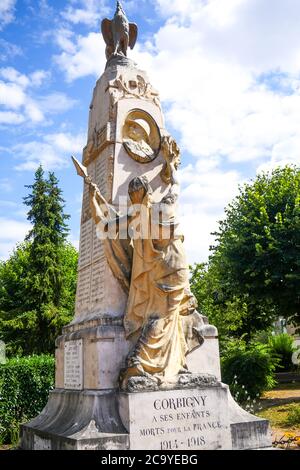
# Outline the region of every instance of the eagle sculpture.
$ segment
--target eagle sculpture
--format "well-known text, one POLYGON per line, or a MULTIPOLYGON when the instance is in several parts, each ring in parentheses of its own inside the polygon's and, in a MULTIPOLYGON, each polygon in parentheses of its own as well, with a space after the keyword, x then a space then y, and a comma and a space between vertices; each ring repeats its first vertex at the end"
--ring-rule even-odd
POLYGON ((116 10, 113 20, 106 19, 102 20, 101 29, 104 40, 106 44, 106 55, 107 61, 111 56, 120 55, 127 56, 128 45, 132 50, 136 42, 138 31, 137 25, 133 23, 129 23, 125 13, 122 7, 120 2, 118 0, 116 10))

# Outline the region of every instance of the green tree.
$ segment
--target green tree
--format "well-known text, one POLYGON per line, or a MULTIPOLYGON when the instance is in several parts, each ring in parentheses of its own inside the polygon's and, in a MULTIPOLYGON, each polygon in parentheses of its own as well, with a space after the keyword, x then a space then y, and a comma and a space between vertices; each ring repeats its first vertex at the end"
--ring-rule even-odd
POLYGON ((65 241, 68 231, 65 222, 70 216, 63 214, 64 202, 61 195, 61 191, 58 187, 58 183, 53 173, 49 173, 49 179, 45 181, 42 167, 40 166, 36 172, 34 184, 26 187, 32 191, 29 195, 24 198, 24 203, 30 208, 27 219, 34 225, 25 239, 32 241, 29 250, 29 261, 31 269, 30 289, 30 293, 35 300, 35 305, 40 308, 43 305, 51 303, 59 307, 62 287, 61 276, 62 272, 61 267, 61 248, 65 241))
POLYGON ((241 332, 248 332, 249 338, 254 331, 267 328, 279 314, 299 325, 300 315, 300 172, 299 168, 288 166, 284 168, 278 168, 269 173, 260 174, 255 180, 241 188, 239 194, 226 210, 226 218, 219 223, 219 229, 216 234, 216 244, 212 249, 212 255, 210 261, 217 273, 219 285, 224 297, 228 299, 239 298, 246 302, 248 313, 243 320, 241 332))
POLYGON ((218 278, 218 272, 213 263, 201 263, 190 267, 191 276, 190 281, 191 289, 197 300, 198 304, 198 310, 208 318, 211 324, 215 325, 218 329, 221 346, 227 340, 229 336, 235 336, 242 326, 244 320, 248 313, 247 309, 247 305, 242 299, 235 296, 231 298, 225 298, 218 278))
POLYGON ((24 200, 25 204, 29 207, 28 218, 32 224, 32 228, 28 234, 24 243, 18 246, 7 261, 0 264, 0 336, 7 344, 8 352, 16 354, 24 354, 53 352, 55 338, 60 332, 62 326, 71 320, 74 310, 74 304, 76 284, 77 250, 66 241, 67 231, 66 220, 70 217, 64 214, 64 202, 55 175, 50 172, 48 180, 44 179, 44 171, 39 167, 35 174, 34 184, 27 187, 32 191, 24 200))

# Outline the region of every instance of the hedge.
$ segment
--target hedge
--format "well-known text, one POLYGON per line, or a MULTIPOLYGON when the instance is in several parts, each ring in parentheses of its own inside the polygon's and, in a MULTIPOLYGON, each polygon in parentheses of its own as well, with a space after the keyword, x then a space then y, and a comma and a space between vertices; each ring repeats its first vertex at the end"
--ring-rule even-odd
POLYGON ((223 382, 229 385, 232 394, 236 400, 241 404, 246 400, 255 399, 261 395, 263 391, 271 389, 276 385, 275 372, 276 366, 278 365, 279 359, 274 356, 267 345, 254 342, 247 344, 242 340, 236 340, 229 343, 225 352, 221 359, 222 377, 223 382))
POLYGON ((0 444, 16 443, 18 441, 19 429, 20 424, 33 418, 40 413, 47 402, 49 391, 54 386, 55 366, 55 361, 53 357, 48 355, 33 356, 13 358, 8 360, 5 364, 0 364, 0 444))

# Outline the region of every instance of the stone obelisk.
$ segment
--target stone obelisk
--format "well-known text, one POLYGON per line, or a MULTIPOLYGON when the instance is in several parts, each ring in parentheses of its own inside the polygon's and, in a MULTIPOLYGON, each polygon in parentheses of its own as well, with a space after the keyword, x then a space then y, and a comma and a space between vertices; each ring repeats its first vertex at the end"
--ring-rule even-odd
MULTIPOLYGON (((84 183, 81 222, 76 309, 73 321, 64 328, 56 343, 56 378, 55 389, 51 391, 47 405, 38 417, 22 426, 20 447, 24 449, 149 449, 155 450, 256 448, 270 446, 268 422, 250 415, 237 406, 231 397, 227 386, 221 383, 217 330, 206 322, 201 331, 202 346, 188 354, 186 365, 195 382, 184 377, 174 389, 141 390, 137 393, 120 392, 119 383, 120 371, 124 368, 128 354, 135 345, 132 339, 126 339, 124 321, 128 294, 112 271, 105 253, 104 242, 97 238, 96 229, 91 210, 89 185, 84 183)), ((118 1, 114 20, 102 20, 102 32, 106 45, 107 66, 103 74, 96 83, 90 107, 87 144, 83 151, 82 163, 108 204, 120 213, 127 204, 129 183, 135 177, 145 177, 153 190, 152 202, 160 201, 169 190, 169 183, 161 176, 165 163, 162 145, 163 139, 167 136, 158 92, 152 87, 146 74, 127 55, 128 47, 133 48, 137 37, 137 26, 128 21, 118 1)))
MULTIPOLYGON (((82 163, 87 168, 89 176, 98 186, 103 196, 120 212, 128 199, 128 184, 134 176, 146 176, 153 190, 153 201, 160 200, 167 190, 168 185, 161 180, 161 173, 164 163, 161 148, 161 137, 168 134, 164 126, 164 121, 158 92, 152 86, 146 73, 138 68, 135 63, 122 53, 110 56, 108 52, 108 60, 105 71, 96 84, 91 102, 89 116, 87 144, 83 151, 82 163), (134 126, 144 134, 153 152, 148 156, 129 148, 126 143, 130 141, 128 134, 130 126, 134 126)), ((56 387, 60 389, 82 389, 105 390, 117 387, 119 374, 132 344, 125 339, 123 321, 127 297, 119 282, 114 276, 108 264, 104 251, 103 242, 97 238, 95 227, 90 208, 88 185, 84 183, 80 238, 78 276, 75 317, 71 324, 64 328, 63 336, 57 339, 56 387), (77 367, 78 375, 76 380, 66 361, 67 348, 80 347, 80 354, 84 359, 83 367, 77 367), (77 342, 70 343, 75 337, 77 342)), ((203 372, 210 372, 220 377, 217 340, 210 347, 214 353, 208 367, 201 350, 201 359, 190 356, 189 361, 193 370, 198 370, 200 360, 203 372)), ((102 28, 103 34, 106 39, 105 20, 102 28)))
MULTIPOLYGON (((154 190, 154 199, 161 197, 166 189, 160 178, 163 162, 160 150, 160 136, 165 133, 162 111, 158 94, 151 85, 145 72, 138 69, 132 61, 123 55, 116 55, 109 60, 105 71, 95 86, 90 107, 87 144, 83 151, 82 161, 92 179, 98 186, 104 197, 118 210, 125 206, 128 196, 128 184, 133 176, 146 175, 154 190), (141 163, 129 155, 124 146, 128 124, 133 122, 148 131, 148 137, 153 149, 154 157, 152 161, 141 163)), ((127 298, 118 281, 112 273, 105 256, 102 242, 96 236, 95 224, 92 219, 89 200, 89 188, 85 183, 83 193, 79 255, 78 276, 75 317, 71 324, 64 328, 64 334, 57 342, 57 359, 56 388, 67 388, 73 385, 66 380, 65 352, 71 338, 82 339, 82 353, 85 358, 82 375, 75 386, 79 389, 109 389, 117 386, 119 372, 131 345, 124 339, 123 319, 127 298)))

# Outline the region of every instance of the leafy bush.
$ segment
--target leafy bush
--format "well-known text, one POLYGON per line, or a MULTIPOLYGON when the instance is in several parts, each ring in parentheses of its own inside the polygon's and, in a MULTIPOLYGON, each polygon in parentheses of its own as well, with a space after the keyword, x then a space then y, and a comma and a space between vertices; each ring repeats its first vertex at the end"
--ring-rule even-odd
POLYGON ((19 424, 27 421, 35 417, 42 410, 46 403, 50 389, 53 388, 54 382, 55 362, 53 356, 43 355, 9 359, 5 364, 0 364, 0 443, 17 443, 19 432, 19 424))
POLYGON ((300 405, 297 405, 289 411, 286 419, 286 423, 285 424, 289 426, 299 426, 300 424, 300 405))
POLYGON ((289 371, 294 368, 292 361, 292 356, 296 349, 293 345, 294 341, 292 337, 286 333, 281 334, 272 336, 269 339, 269 344, 271 351, 272 349, 273 354, 277 355, 280 361, 275 371, 289 371))
POLYGON ((279 359, 273 356, 268 346, 254 342, 247 344, 242 340, 233 340, 229 342, 221 360, 222 372, 222 380, 229 385, 232 394, 239 403, 243 404, 246 400, 255 399, 260 396, 263 391, 273 388, 276 383, 273 375, 279 359))

